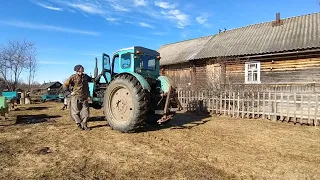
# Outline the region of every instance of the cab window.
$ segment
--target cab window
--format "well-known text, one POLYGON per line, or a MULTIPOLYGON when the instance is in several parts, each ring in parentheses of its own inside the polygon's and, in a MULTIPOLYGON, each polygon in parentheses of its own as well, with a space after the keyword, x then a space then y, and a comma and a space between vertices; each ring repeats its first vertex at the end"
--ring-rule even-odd
POLYGON ((156 66, 156 60, 154 56, 146 55, 142 55, 141 58, 142 64, 142 68, 148 70, 155 70, 156 66))
POLYGON ((121 57, 121 64, 122 68, 130 68, 131 64, 131 54, 127 53, 129 54, 122 54, 121 57))

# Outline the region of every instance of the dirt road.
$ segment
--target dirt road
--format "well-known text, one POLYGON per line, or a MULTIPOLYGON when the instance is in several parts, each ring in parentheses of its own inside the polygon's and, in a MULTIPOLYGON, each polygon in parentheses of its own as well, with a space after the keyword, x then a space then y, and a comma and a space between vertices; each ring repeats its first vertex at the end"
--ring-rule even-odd
POLYGON ((91 110, 92 118, 88 125, 94 129, 88 132, 77 130, 75 124, 68 117, 68 111, 61 111, 62 104, 52 103, 45 103, 19 107, 19 110, 12 111, 9 119, 0 123, 0 179, 7 179, 320 179, 320 128, 282 123, 265 120, 247 120, 235 119, 218 116, 210 117, 187 114, 180 114, 172 121, 164 126, 153 125, 143 128, 137 133, 124 134, 110 129, 103 119, 101 111, 91 110))

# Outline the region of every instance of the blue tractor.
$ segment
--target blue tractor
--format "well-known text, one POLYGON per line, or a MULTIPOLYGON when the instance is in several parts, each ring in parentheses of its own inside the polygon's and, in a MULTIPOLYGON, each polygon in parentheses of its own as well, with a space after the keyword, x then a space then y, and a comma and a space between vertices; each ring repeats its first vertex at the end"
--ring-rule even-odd
POLYGON ((102 54, 102 69, 100 74, 98 73, 97 58, 94 73, 94 81, 89 83, 90 94, 92 102, 91 106, 95 108, 103 108, 105 117, 112 129, 122 132, 129 132, 133 131, 147 122, 156 122, 160 124, 171 120, 176 112, 182 109, 177 96, 176 90, 172 82, 168 77, 160 75, 160 55, 157 51, 138 46, 129 48, 121 49, 114 53, 112 59, 105 53, 102 54))

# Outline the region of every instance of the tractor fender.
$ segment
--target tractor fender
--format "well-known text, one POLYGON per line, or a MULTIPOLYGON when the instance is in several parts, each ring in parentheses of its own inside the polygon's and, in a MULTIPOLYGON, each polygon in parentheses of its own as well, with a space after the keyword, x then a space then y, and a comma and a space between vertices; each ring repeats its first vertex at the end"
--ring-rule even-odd
POLYGON ((159 81, 160 81, 161 89, 164 93, 168 93, 169 92, 169 88, 172 87, 172 88, 176 88, 173 82, 169 77, 165 76, 160 76, 156 79, 159 81))
POLYGON ((144 89, 150 91, 151 89, 150 85, 149 84, 145 79, 144 77, 139 74, 132 72, 128 72, 124 73, 121 73, 116 75, 115 78, 119 76, 119 75, 128 74, 129 74, 135 77, 140 83, 143 88, 144 89))

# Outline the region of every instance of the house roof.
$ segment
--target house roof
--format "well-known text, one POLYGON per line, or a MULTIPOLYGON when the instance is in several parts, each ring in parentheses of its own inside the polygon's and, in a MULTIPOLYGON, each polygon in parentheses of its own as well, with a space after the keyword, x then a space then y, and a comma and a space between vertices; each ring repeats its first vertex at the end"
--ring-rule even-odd
POLYGON ((162 46, 158 51, 160 53, 161 59, 160 61, 161 65, 174 64, 186 62, 190 60, 193 60, 198 53, 202 50, 204 45, 213 37, 211 36, 205 36, 207 37, 203 37, 189 40, 175 43, 162 46))
POLYGON ((48 89, 49 88, 56 83, 62 84, 58 81, 53 81, 55 82, 43 83, 42 86, 41 84, 39 88, 42 89, 48 89))
POLYGON ((192 60, 207 58, 219 57, 242 56, 264 54, 293 51, 320 48, 320 12, 283 19, 281 19, 284 24, 277 26, 273 26, 273 21, 251 25, 244 27, 226 31, 210 37, 208 41, 201 45, 201 48, 189 49, 188 54, 196 54, 190 58, 185 58, 184 55, 178 54, 174 56, 175 52, 184 52, 186 47, 198 46, 196 42, 201 41, 201 38, 165 45, 158 50, 160 53, 162 58, 161 65, 174 64, 178 62, 185 62, 192 60))

